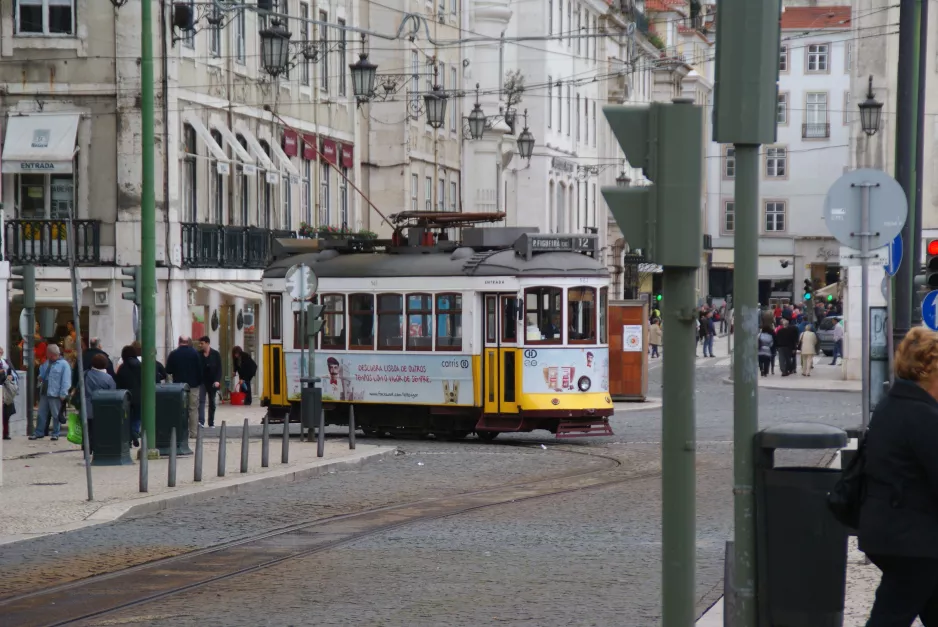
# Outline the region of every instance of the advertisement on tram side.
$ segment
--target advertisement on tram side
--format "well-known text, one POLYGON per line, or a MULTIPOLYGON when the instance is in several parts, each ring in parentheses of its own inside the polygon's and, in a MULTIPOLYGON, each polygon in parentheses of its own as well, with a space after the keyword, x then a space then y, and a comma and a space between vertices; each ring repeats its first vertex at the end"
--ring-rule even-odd
POLYGON ((523 388, 526 393, 564 393, 609 392, 609 355, 608 348, 587 347, 583 348, 525 348, 523 355, 523 388))
MULTIPOLYGON (((446 355, 409 353, 387 354, 367 354, 316 352, 316 374, 321 380, 324 401, 470 406, 474 403, 474 392, 471 355, 446 355)), ((301 372, 300 350, 284 352, 289 401, 299 401, 301 372)))

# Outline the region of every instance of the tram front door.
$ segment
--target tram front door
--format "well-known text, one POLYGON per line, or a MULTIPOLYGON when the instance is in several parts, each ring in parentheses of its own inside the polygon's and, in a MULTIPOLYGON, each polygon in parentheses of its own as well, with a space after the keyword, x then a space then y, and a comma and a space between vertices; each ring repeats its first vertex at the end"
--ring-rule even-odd
POLYGON ((484 294, 484 341, 482 370, 484 414, 514 414, 519 411, 516 397, 520 363, 517 353, 518 316, 519 308, 517 294, 484 294))

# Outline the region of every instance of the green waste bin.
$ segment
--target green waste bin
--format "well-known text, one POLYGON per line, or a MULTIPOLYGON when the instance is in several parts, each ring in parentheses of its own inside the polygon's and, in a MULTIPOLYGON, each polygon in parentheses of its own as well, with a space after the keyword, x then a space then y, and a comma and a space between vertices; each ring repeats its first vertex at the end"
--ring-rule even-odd
POLYGON ((189 446, 188 408, 189 404, 189 385, 184 383, 171 383, 157 386, 155 399, 156 413, 156 446, 161 456, 169 456, 172 428, 176 428, 177 455, 191 455, 192 451, 189 446))
POLYGON ((121 465, 130 465, 134 463, 130 455, 130 393, 125 390, 98 390, 93 393, 90 400, 92 406, 94 447, 92 465, 100 466, 121 465))
POLYGON ((317 377, 310 379, 305 379, 302 381, 301 396, 301 424, 303 428, 310 429, 318 429, 319 420, 319 416, 322 406, 322 396, 321 379, 317 377))
POLYGON ((793 423, 765 429, 755 435, 755 469, 759 627, 842 627, 844 615, 848 531, 834 518, 827 505, 827 494, 841 476, 841 470, 822 467, 775 467, 775 453, 777 449, 823 450, 844 448, 848 441, 847 433, 840 428, 816 423, 793 423))

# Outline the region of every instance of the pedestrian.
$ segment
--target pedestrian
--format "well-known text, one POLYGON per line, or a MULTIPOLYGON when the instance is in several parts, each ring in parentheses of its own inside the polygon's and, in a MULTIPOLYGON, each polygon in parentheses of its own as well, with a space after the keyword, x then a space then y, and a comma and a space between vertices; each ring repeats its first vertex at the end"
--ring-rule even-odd
POLYGON ((833 352, 833 358, 830 365, 835 366, 838 358, 843 356, 843 343, 844 335, 843 320, 841 319, 835 323, 832 332, 834 341, 833 352))
POLYGON ((252 380, 256 376, 257 368, 257 364, 247 352, 243 351, 240 346, 235 346, 232 350, 232 356, 234 367, 234 371, 239 376, 241 391, 245 393, 245 405, 249 406, 252 402, 252 380))
POLYGON ((662 342, 662 330, 659 319, 655 318, 652 322, 649 332, 649 342, 651 350, 651 358, 659 358, 659 347, 662 342))
POLYGON ((778 352, 776 332, 774 326, 768 325, 768 332, 772 338, 772 343, 770 355, 770 372, 773 376, 775 373, 775 367, 776 357, 778 352))
POLYGON ((140 446, 139 438, 141 430, 142 412, 141 402, 142 388, 142 365, 137 357, 136 349, 131 345, 126 345, 121 352, 121 363, 117 371, 115 378, 116 389, 127 390, 131 394, 130 413, 130 441, 135 448, 140 446))
POLYGON ((107 371, 109 360, 104 351, 94 354, 90 363, 91 368, 85 372, 84 385, 87 431, 87 440, 89 444, 89 452, 94 453, 94 433, 93 408, 91 400, 95 392, 101 390, 115 390, 117 386, 111 374, 107 371))
POLYGON ((758 337, 758 359, 761 376, 766 377, 768 376, 770 364, 772 359, 772 351, 774 344, 774 339, 771 326, 765 325, 758 337))
POLYGON ((192 346, 191 338, 182 334, 178 339, 177 348, 172 351, 167 358, 166 367, 167 373, 172 376, 174 383, 183 383, 188 385, 188 403, 189 437, 196 438, 200 422, 199 413, 202 377, 202 368, 199 354, 192 346))
POLYGON ((895 383, 873 412, 865 442, 864 487, 865 497, 861 506, 858 534, 859 547, 883 573, 866 627, 908 627, 918 617, 925 626, 938 625, 938 469, 938 354, 938 334, 921 327, 910 330, 900 344, 895 357, 895 383))
MULTIPOLYGON (((168 375, 163 364, 158 360, 154 360, 155 364, 155 377, 157 385, 161 385, 168 377, 168 375)), ((142 365, 142 344, 138 341, 134 341, 131 345, 135 350, 138 360, 142 365)))
POLYGON ((792 370, 792 363, 797 342, 798 336, 797 330, 791 326, 788 320, 782 319, 782 324, 776 332, 776 345, 781 376, 786 377, 790 375, 792 370))
POLYGON ((801 335, 798 346, 801 354, 802 376, 811 376, 811 371, 813 367, 813 359, 817 352, 819 341, 815 333, 811 324, 806 324, 804 332, 801 335))
POLYGON ((61 357, 60 348, 54 344, 49 344, 46 350, 46 360, 40 368, 39 373, 40 392, 39 397, 39 414, 35 432, 27 439, 34 440, 45 438, 46 430, 51 420, 51 441, 58 440, 60 433, 63 404, 67 398, 71 380, 71 369, 67 361, 61 357))
MULTIPOLYGON (((82 363, 84 372, 92 369, 92 361, 95 356, 99 354, 104 355, 106 362, 106 372, 113 377, 115 373, 113 364, 109 356, 102 348, 102 343, 100 338, 92 337, 89 343, 89 349, 82 351, 82 363)), ((77 387, 77 371, 73 379, 73 385, 77 387)))
POLYGON ((714 315, 713 311, 709 311, 706 315, 705 319, 706 329, 705 347, 704 345, 705 352, 709 352, 709 357, 714 358, 715 356, 713 352, 714 339, 716 335, 716 326, 714 320, 714 315))
POLYGON ((73 320, 68 320, 66 324, 67 333, 63 341, 63 356, 73 370, 77 364, 77 352, 76 348, 77 340, 77 334, 73 320))
POLYGON ((18 393, 18 378, 16 373, 8 362, 2 358, 2 349, 0 349, 0 385, 2 385, 2 438, 5 440, 10 440, 10 419, 15 413, 15 399, 18 393))
POLYGON ((201 350, 199 354, 202 377, 202 384, 200 388, 199 405, 199 423, 204 426, 205 422, 205 404, 208 399, 208 426, 214 428, 216 404, 216 394, 220 388, 222 373, 222 366, 219 352, 211 347, 211 339, 207 336, 202 336, 200 340, 201 350))

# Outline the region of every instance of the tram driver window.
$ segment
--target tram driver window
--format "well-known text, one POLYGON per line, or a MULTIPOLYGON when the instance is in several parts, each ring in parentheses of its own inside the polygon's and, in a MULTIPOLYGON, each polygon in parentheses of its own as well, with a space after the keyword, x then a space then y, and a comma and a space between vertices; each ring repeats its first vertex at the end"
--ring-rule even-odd
POLYGON ((327 294, 322 296, 323 314, 323 327, 320 341, 322 349, 342 350, 346 349, 345 308, 345 296, 336 294, 327 294))
POLYGON ((562 300, 562 289, 554 287, 536 287, 525 289, 525 308, 526 330, 525 335, 527 343, 548 344, 562 344, 563 317, 562 300))
POLYGON ((437 294, 436 299, 436 310, 437 330, 436 349, 448 351, 462 349, 462 296, 458 294, 437 294))
POLYGON ((422 351, 432 350, 432 332, 431 328, 432 314, 432 297, 428 294, 407 294, 407 350, 422 351))
POLYGON ((599 340, 602 345, 608 343, 608 322, 607 318, 608 310, 608 288, 603 287, 600 291, 599 310, 599 340))
POLYGON ((378 294, 378 350, 403 350, 403 298, 401 294, 378 294))
POLYGON ((586 287, 569 288, 568 295, 568 318, 569 322, 568 335, 568 343, 572 344, 581 343, 596 343, 596 293, 594 288, 586 287))
POLYGON ((350 348, 354 350, 374 350, 374 296, 370 294, 350 294, 349 299, 349 314, 350 348))

